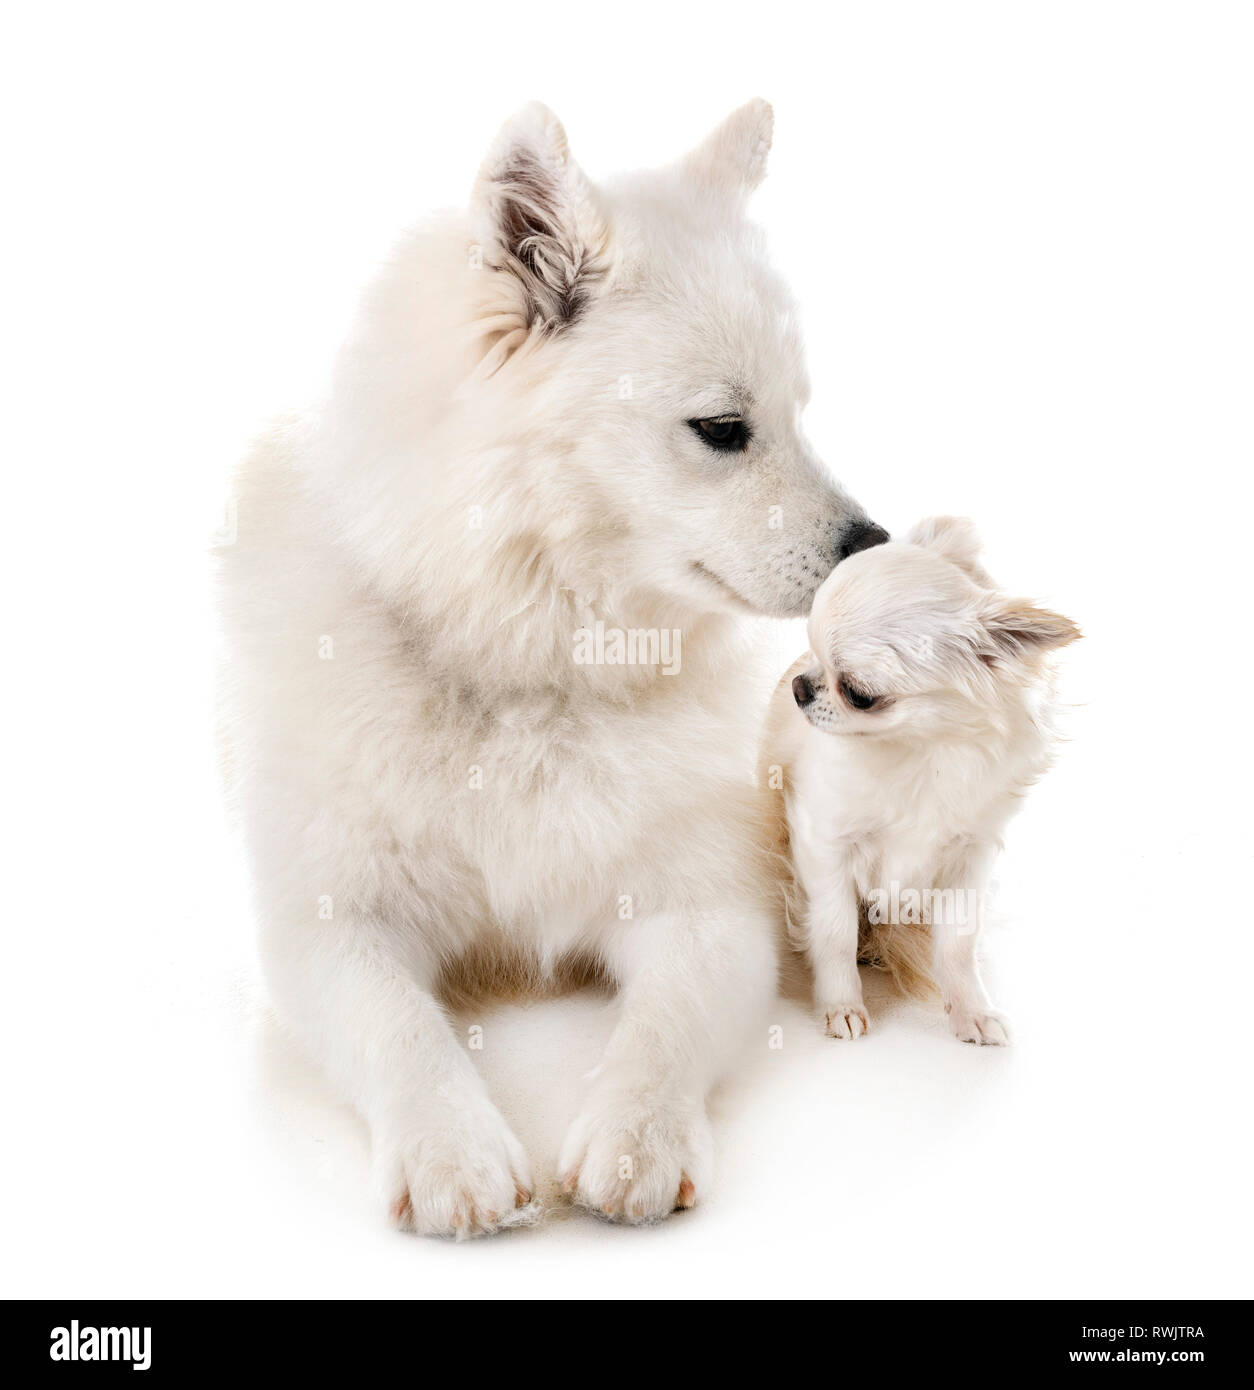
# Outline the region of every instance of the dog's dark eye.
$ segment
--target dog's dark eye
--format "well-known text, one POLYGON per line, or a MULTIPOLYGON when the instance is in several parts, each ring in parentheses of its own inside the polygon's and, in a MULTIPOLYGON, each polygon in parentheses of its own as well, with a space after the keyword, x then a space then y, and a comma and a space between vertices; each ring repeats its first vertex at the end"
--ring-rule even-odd
POLYGON ((749 440, 749 430, 744 420, 737 417, 723 417, 719 418, 695 419, 688 421, 689 426, 710 446, 719 450, 745 450, 749 440))
POLYGON ((879 703, 879 697, 865 693, 855 688, 846 680, 841 680, 840 685, 840 692, 847 703, 856 710, 863 711, 869 710, 879 703))

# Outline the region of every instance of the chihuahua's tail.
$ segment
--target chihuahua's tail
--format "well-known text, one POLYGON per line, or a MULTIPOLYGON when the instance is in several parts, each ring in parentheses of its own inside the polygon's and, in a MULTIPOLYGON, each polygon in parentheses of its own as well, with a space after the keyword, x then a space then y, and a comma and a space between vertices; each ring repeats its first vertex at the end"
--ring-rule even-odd
POLYGON ((937 988, 933 980, 931 958, 931 935, 927 926, 884 924, 872 924, 864 913, 859 927, 858 962, 888 972, 898 989, 907 996, 922 999, 936 997, 937 988))

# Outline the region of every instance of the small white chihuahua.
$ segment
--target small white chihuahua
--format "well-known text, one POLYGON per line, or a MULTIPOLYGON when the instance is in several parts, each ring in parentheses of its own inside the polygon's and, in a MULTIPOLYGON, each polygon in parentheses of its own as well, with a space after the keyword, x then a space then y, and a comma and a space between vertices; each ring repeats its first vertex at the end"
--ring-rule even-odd
POLYGON ((810 651, 786 673, 772 704, 764 750, 765 785, 776 788, 777 831, 790 848, 796 893, 790 894, 790 931, 813 966, 816 999, 831 1037, 856 1038, 869 1028, 857 966, 859 959, 883 965, 908 989, 927 977, 927 928, 931 933, 931 972, 958 1039, 979 1044, 1004 1044, 1009 1040, 1005 1020, 992 1006, 979 974, 975 948, 982 893, 1004 829, 1024 792, 1048 765, 1052 744, 1052 674, 1048 654, 1081 635, 1071 620, 999 592, 978 562, 979 540, 970 521, 935 517, 916 526, 906 538, 853 555, 831 573, 816 595, 809 621, 810 651))

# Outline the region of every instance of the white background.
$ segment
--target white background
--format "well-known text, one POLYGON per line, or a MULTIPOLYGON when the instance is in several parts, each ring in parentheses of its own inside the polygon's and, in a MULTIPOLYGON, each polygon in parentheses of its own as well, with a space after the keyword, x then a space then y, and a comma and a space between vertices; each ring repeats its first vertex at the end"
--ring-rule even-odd
MULTIPOLYGON (((3 297, 7 860, 3 965, 3 1292, 12 1295, 1249 1296, 1249 568, 1254 355, 1253 40, 1247 6, 1214 4, 501 5, 466 5, 12 6, 3 47, 3 297), (363 1132, 281 1040, 255 981, 246 886, 217 801, 210 733, 207 535, 222 516, 226 469, 267 414, 309 397, 349 316, 357 288, 400 227, 427 208, 461 201, 498 123, 532 96, 555 108, 590 174, 672 158, 743 99, 761 94, 777 107, 772 171, 754 206, 803 305, 816 393, 807 429, 842 480, 893 531, 934 510, 975 516, 997 577, 1077 618, 1087 635, 1064 659, 1071 742, 1011 833, 988 951, 995 994, 1017 1028, 1009 1051, 960 1046, 935 1014, 872 994, 873 1034, 855 1045, 825 1041, 805 1008, 781 1001, 782 1052, 758 1048, 717 1099, 720 1175, 704 1206, 652 1230, 617 1230, 557 1208, 541 1228, 459 1246, 391 1234, 372 1202, 363 1132)), ((544 1175, 611 1015, 591 996, 483 1014, 492 1086, 544 1175)))

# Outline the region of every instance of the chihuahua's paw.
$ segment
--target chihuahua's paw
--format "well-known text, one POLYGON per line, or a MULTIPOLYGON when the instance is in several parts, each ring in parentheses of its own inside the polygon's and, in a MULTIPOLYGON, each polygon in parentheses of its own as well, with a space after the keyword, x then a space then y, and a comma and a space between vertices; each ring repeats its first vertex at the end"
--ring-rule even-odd
POLYGON ((990 1011, 965 1010, 956 1006, 946 1005, 953 1031, 959 1040, 979 1045, 991 1045, 1006 1046, 1010 1040, 1007 1020, 999 1013, 990 1011))
POLYGON ((563 1186, 577 1204, 616 1220, 635 1224, 658 1220, 675 1210, 694 1206, 710 1167, 711 1135, 702 1109, 660 1103, 654 1098, 618 1092, 609 1087, 595 1091, 567 1135, 558 1163, 563 1186))
POLYGON ((860 1000, 856 1002, 837 1003, 827 1006, 824 1010, 826 1036, 842 1039, 853 1039, 861 1036, 869 1031, 869 1017, 863 1004, 860 1000))

